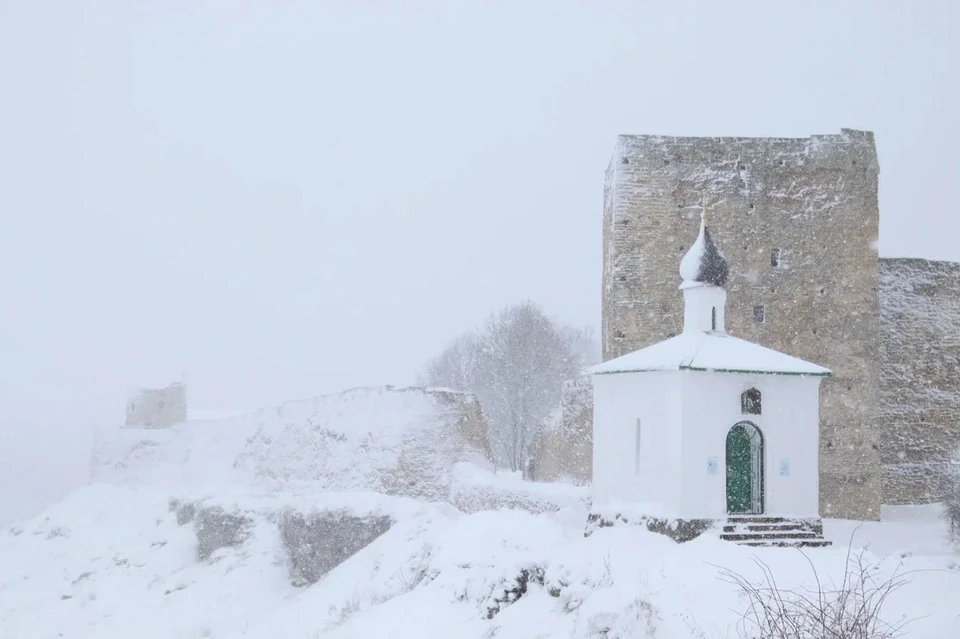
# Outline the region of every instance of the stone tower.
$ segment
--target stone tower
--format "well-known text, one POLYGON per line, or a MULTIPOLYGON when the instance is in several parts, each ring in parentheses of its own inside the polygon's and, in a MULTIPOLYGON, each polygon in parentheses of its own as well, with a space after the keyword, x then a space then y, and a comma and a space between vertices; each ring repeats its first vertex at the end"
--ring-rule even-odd
POLYGON ((825 365, 835 374, 822 385, 820 473, 821 513, 825 516, 868 520, 880 518, 880 468, 878 439, 880 331, 878 313, 878 162, 872 133, 843 129, 839 135, 821 135, 800 139, 762 138, 697 138, 620 135, 607 171, 604 187, 602 317, 603 360, 610 359, 664 339, 682 330, 683 306, 676 291, 675 265, 697 230, 702 190, 709 191, 716 241, 731 266, 726 322, 729 330, 745 339, 825 365))

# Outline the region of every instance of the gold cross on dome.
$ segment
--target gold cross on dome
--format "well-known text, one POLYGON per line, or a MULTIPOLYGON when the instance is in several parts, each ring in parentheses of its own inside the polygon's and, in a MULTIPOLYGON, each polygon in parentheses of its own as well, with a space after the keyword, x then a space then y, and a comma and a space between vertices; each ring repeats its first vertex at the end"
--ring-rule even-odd
POLYGON ((708 210, 707 206, 708 198, 708 192, 705 188, 702 192, 702 220, 704 225, 706 226, 708 217, 708 210))

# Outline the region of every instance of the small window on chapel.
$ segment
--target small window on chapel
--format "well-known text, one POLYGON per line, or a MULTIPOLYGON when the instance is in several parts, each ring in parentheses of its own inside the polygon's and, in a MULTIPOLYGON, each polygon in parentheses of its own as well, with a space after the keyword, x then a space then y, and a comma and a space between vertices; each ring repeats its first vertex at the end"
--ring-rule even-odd
POLYGON ((712 330, 716 330, 717 328, 717 311, 716 307, 713 307, 712 310, 711 320, 712 330))
POLYGON ((771 252, 771 267, 780 267, 780 254, 781 252, 779 248, 774 248, 771 252))
POLYGON ((742 414, 759 415, 761 414, 761 392, 755 388, 752 388, 741 394, 741 410, 742 414))
POLYGON ((763 306, 755 306, 753 310, 753 314, 755 323, 765 323, 765 310, 763 306))

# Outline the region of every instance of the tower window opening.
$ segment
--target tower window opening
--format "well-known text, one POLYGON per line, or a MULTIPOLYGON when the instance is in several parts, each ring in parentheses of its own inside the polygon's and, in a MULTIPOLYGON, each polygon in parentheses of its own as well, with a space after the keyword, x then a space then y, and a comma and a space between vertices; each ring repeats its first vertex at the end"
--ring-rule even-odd
POLYGON ((765 310, 763 306, 755 306, 753 310, 753 315, 755 323, 765 323, 765 310))
POLYGON ((717 328, 717 311, 716 307, 713 307, 712 310, 711 318, 711 322, 712 330, 716 330, 717 328))
POLYGON ((774 248, 771 252, 771 266, 776 267, 780 266, 780 262, 781 252, 779 248, 774 248))
POLYGON ((741 394, 741 414, 757 415, 761 415, 762 399, 761 392, 755 388, 751 388, 741 394))

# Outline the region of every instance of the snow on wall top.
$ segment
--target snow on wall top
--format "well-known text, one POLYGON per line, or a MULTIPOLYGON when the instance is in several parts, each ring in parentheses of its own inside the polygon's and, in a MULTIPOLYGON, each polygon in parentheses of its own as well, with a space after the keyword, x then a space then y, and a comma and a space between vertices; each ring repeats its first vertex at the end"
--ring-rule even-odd
POLYGON ((832 374, 829 369, 726 334, 689 331, 653 345, 627 354, 587 369, 586 373, 592 375, 620 373, 680 370, 689 370, 825 376, 832 374))
POLYGON ((287 484, 312 481, 329 490, 367 490, 414 497, 434 498, 447 492, 453 465, 459 461, 482 461, 489 457, 482 416, 473 396, 430 389, 361 388, 225 419, 190 421, 165 430, 103 429, 97 433, 92 464, 92 480, 98 482, 202 488, 242 484, 287 484))
MULTIPOLYGON (((797 164, 813 162, 823 165, 848 163, 850 159, 844 156, 852 148, 857 148, 863 163, 873 171, 880 171, 872 132, 846 128, 841 128, 839 134, 818 134, 807 137, 764 137, 674 136, 639 134, 619 134, 613 157, 618 157, 625 143, 630 142, 652 150, 692 142, 708 142, 733 148, 754 146, 758 143, 764 144, 768 153, 797 164)), ((617 171, 616 163, 612 159, 608 169, 612 174, 617 171)))

